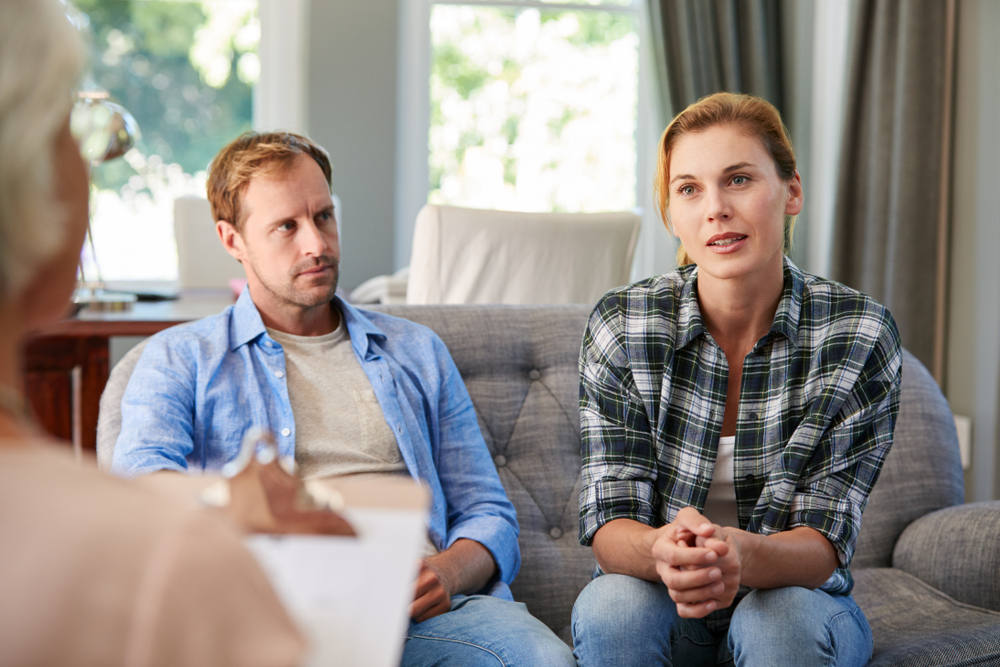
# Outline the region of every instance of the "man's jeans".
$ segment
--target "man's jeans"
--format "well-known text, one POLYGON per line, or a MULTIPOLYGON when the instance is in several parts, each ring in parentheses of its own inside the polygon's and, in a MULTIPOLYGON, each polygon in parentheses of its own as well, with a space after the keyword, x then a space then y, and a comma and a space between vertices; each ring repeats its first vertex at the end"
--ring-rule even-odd
POLYGON ((540 621, 529 614, 525 605, 486 595, 452 596, 450 611, 422 622, 409 624, 402 662, 405 667, 422 665, 491 666, 570 666, 575 664, 571 649, 540 621))
POLYGON ((729 623, 714 624, 711 619, 680 619, 665 586, 624 575, 604 574, 591 581, 578 597, 573 610, 573 632, 575 653, 580 665, 622 666, 671 665, 760 665, 768 667, 822 665, 865 665, 871 656, 873 644, 870 628, 860 609, 849 595, 831 595, 822 591, 796 587, 752 591, 737 604, 729 623))

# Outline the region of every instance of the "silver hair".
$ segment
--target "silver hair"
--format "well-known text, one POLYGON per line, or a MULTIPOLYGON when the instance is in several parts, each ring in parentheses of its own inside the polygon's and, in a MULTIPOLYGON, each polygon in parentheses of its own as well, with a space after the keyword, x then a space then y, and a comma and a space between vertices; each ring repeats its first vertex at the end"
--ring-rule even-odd
POLYGON ((58 0, 1 0, 0 5, 0 299, 7 300, 24 288, 40 265, 57 251, 65 234, 66 214, 54 204, 53 161, 55 141, 70 110, 86 56, 83 37, 67 18, 67 6, 58 0))

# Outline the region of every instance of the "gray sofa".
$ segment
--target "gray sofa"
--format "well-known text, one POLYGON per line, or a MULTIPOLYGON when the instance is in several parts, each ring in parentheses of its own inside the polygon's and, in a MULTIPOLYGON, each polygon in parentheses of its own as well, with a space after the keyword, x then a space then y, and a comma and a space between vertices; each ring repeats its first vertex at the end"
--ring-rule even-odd
MULTIPOLYGON (((933 380, 916 359, 907 353, 904 361, 902 398, 894 445, 868 507, 853 566, 856 597, 871 622, 876 642, 872 665, 1000 665, 1000 501, 963 505, 963 480, 951 411, 933 380)), ((516 597, 568 642, 570 637, 570 613, 574 599, 590 578, 594 565, 590 550, 578 544, 579 445, 577 356, 589 308, 580 306, 391 306, 378 309, 423 323, 435 330, 449 347, 478 411, 481 427, 506 490, 517 508, 521 531, 522 569, 512 589, 516 597)), ((114 370, 102 401, 98 456, 106 462, 116 437, 119 399, 137 355, 129 354, 114 370)))

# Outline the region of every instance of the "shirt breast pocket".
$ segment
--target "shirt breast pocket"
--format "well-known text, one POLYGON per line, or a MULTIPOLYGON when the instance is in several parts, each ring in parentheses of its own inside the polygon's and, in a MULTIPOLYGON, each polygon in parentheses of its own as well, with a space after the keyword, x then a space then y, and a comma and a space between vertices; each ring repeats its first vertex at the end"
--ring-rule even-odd
POLYGON ((352 394, 358 419, 359 435, 362 447, 379 460, 389 463, 397 463, 402 460, 398 445, 393 433, 386 421, 385 415, 374 391, 370 388, 353 389, 352 394))

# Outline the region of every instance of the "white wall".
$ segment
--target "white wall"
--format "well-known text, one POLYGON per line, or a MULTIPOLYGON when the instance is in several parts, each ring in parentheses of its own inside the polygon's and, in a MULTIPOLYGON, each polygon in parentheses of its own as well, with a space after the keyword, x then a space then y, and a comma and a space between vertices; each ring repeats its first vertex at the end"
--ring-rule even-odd
POLYGON ((348 1, 309 0, 308 55, 306 85, 308 134, 330 152, 333 168, 333 188, 342 201, 342 238, 341 285, 348 291, 367 278, 393 271, 396 135, 397 81, 398 0, 370 0, 348 1))

